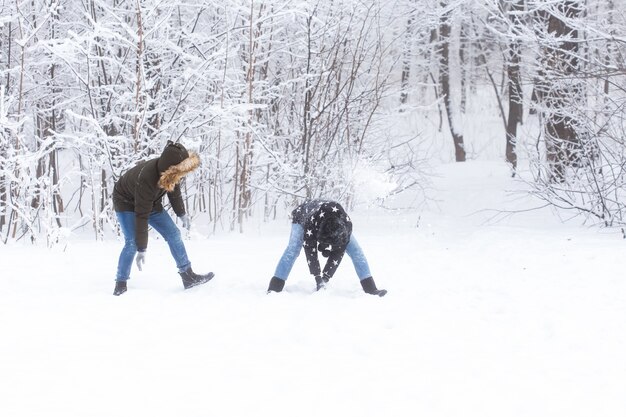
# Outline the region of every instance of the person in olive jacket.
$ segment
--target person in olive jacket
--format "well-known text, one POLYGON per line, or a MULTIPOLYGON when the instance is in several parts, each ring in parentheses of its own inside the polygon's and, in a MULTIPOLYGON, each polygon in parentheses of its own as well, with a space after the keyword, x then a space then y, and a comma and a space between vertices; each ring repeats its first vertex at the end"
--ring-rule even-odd
POLYGON ((197 154, 188 152, 182 144, 169 141, 160 157, 140 163, 123 174, 115 184, 113 192, 113 201, 116 215, 126 241, 119 258, 114 295, 120 295, 126 291, 133 259, 140 271, 145 262, 148 243, 148 226, 153 227, 167 242, 183 282, 185 289, 207 282, 215 275, 211 272, 203 275, 194 273, 178 228, 163 207, 162 198, 166 193, 173 209, 185 228, 190 229, 190 220, 186 213, 179 183, 183 177, 197 168, 201 164, 197 154))
POLYGON ((366 293, 380 296, 384 296, 388 292, 384 289, 378 290, 371 274, 367 260, 352 232, 352 223, 349 217, 341 205, 335 201, 323 200, 313 200, 305 202, 292 211, 292 227, 288 245, 281 258, 269 285, 268 293, 282 291, 289 274, 303 246, 309 269, 316 282, 317 290, 323 289, 335 273, 345 253, 350 256, 363 289, 366 293), (318 257, 320 252, 327 260, 322 271, 318 257))

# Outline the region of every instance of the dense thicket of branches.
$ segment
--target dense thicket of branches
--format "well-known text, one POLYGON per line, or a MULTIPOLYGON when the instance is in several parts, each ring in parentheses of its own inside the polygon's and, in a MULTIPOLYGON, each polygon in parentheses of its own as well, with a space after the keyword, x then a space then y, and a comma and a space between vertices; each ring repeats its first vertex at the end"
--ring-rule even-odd
POLYGON ((252 213, 269 218, 298 199, 325 195, 350 203, 355 197, 355 184, 364 168, 385 175, 395 187, 390 194, 412 188, 420 177, 420 144, 425 140, 403 119, 439 115, 439 129, 457 160, 465 159, 465 144, 473 139, 463 136, 462 123, 468 100, 485 88, 492 89, 493 108, 503 119, 502 135, 508 162, 516 169, 520 144, 532 144, 536 192, 552 203, 581 210, 609 224, 622 221, 624 202, 626 72, 625 65, 625 9, 623 0, 556 1, 488 0, 309 1, 200 0, 163 2, 154 0, 21 0, 0 4, 0 233, 3 241, 26 237, 54 242, 62 232, 89 224, 98 238, 113 226, 110 193, 116 177, 139 160, 155 156, 168 139, 179 140, 200 152, 204 165, 184 183, 187 206, 192 215, 203 212, 214 227, 240 229, 252 213), (536 129, 529 125, 524 138, 517 128, 524 120, 524 110, 536 113, 536 129), (450 133, 441 127, 447 121, 450 133))

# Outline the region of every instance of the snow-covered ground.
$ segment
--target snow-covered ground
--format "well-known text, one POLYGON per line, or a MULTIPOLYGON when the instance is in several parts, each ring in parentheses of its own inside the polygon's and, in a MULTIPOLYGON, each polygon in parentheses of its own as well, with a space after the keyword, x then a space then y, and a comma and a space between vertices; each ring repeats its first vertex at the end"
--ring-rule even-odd
POLYGON ((267 285, 288 238, 288 219, 252 228, 245 234, 226 234, 205 238, 208 225, 196 224, 186 247, 197 271, 214 270, 216 278, 206 285, 184 292, 165 243, 152 234, 144 272, 133 271, 128 292, 119 298, 111 295, 120 241, 97 242, 78 236, 53 249, 17 244, 0 247, 2 282, 0 289, 0 416, 153 416, 271 416, 584 417, 623 417, 626 413, 626 247, 618 230, 585 228, 573 222, 563 224, 548 208, 507 217, 493 210, 520 210, 540 204, 504 191, 524 188, 509 177, 504 163, 469 162, 439 166, 430 196, 437 200, 421 211, 395 213, 365 210, 352 213, 355 231, 371 265, 378 286, 390 291, 384 299, 363 294, 348 258, 326 291, 316 294, 302 254, 282 294, 265 295, 267 285))

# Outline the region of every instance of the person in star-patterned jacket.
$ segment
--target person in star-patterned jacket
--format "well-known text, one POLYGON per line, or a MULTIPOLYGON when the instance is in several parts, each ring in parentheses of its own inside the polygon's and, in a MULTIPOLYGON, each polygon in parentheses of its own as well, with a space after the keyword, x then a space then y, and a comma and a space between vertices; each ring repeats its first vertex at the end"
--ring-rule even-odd
POLYGON ((386 290, 378 290, 371 275, 367 261, 352 232, 352 222, 343 208, 338 202, 327 200, 309 200, 292 210, 292 228, 289 243, 281 258, 269 285, 268 292, 280 292, 284 288, 285 282, 303 246, 304 248, 309 270, 315 279, 317 290, 323 289, 335 273, 340 264, 345 253, 349 255, 352 261, 363 288, 366 293, 382 296, 386 295, 386 290), (321 269, 318 256, 320 252, 327 260, 323 269, 321 269))

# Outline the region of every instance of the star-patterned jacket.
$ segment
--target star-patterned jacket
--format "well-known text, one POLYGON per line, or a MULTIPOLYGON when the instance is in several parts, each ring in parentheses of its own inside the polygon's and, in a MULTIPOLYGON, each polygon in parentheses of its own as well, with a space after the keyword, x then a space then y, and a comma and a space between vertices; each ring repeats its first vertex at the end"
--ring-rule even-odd
POLYGON ((333 276, 342 260, 345 250, 345 246, 341 248, 334 248, 330 245, 327 247, 318 247, 318 245, 322 223, 330 218, 339 218, 344 220, 347 227, 346 243, 349 242, 349 238, 352 230, 352 224, 350 219, 343 208, 339 203, 328 200, 311 200, 302 204, 292 211, 292 222, 301 225, 304 230, 304 240, 303 244, 310 273, 315 276, 323 276, 328 280, 333 276), (324 255, 328 255, 328 259, 322 272, 321 270, 318 255, 318 251, 323 251, 324 255))

